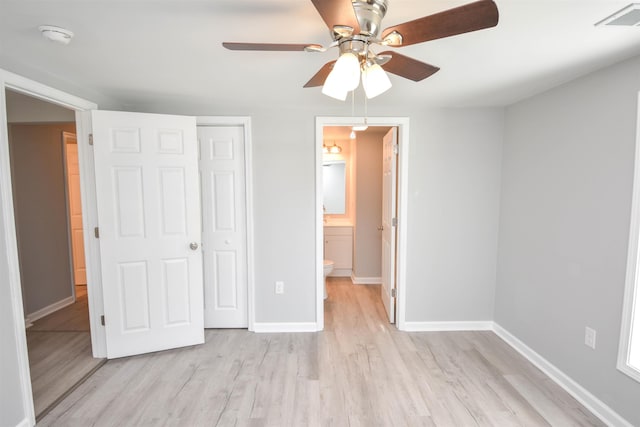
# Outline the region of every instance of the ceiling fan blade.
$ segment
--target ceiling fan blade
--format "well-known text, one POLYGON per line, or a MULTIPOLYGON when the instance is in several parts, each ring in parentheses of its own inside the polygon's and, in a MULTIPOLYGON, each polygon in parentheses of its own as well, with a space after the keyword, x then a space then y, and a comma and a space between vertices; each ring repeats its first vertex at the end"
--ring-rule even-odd
POLYGON ((324 64, 322 68, 304 85, 304 88, 321 86, 324 85, 326 79, 333 68, 336 61, 335 60, 324 64))
POLYGON ((222 45, 226 48, 230 50, 264 51, 305 51, 305 47, 311 47, 322 48, 322 46, 314 44, 288 44, 266 43, 254 43, 232 42, 223 42, 222 45))
POLYGON ((414 81, 420 81, 432 75, 441 69, 406 56, 390 51, 386 51, 379 54, 380 55, 392 55, 391 59, 382 65, 382 68, 386 71, 414 81))
POLYGON ((382 41, 393 32, 399 33, 403 39, 387 44, 396 47, 405 46, 488 28, 496 26, 499 19, 499 15, 497 7, 493 0, 480 0, 472 3, 414 20, 385 29, 382 36, 382 41))
POLYGON ((334 26, 345 26, 352 27, 355 35, 360 32, 359 24, 351 0, 311 0, 320 15, 330 30, 333 31, 334 26))

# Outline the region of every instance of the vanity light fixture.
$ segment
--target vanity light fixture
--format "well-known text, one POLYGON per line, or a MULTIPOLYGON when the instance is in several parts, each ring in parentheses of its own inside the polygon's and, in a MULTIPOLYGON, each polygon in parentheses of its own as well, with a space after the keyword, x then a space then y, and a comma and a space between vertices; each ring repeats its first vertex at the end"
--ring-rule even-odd
POLYGON ((328 146, 324 144, 323 145, 323 154, 338 154, 342 152, 342 147, 336 145, 335 141, 334 141, 332 146, 328 146))

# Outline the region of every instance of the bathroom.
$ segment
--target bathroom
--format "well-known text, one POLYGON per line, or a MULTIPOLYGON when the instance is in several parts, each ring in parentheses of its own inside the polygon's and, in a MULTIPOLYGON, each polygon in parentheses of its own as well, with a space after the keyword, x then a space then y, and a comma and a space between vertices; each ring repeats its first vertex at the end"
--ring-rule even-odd
POLYGON ((324 271, 327 278, 328 292, 324 294, 331 299, 331 283, 348 281, 357 285, 378 285, 382 283, 382 214, 383 192, 383 138, 392 128, 388 126, 370 126, 365 130, 353 131, 351 126, 325 126, 323 130, 323 162, 324 258, 324 271))

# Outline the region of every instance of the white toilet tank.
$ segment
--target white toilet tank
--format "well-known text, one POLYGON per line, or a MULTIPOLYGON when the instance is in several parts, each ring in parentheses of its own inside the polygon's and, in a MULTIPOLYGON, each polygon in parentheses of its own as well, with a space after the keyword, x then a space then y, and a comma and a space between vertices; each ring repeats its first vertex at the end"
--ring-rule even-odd
POLYGON ((332 272, 332 271, 334 267, 334 262, 331 260, 324 260, 324 275, 325 277, 332 272))

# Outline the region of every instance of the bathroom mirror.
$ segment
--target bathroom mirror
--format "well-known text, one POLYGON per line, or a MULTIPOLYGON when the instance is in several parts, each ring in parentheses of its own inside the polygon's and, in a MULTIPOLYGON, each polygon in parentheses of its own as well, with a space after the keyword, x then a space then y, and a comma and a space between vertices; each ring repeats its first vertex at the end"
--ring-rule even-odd
POLYGON ((326 214, 346 214, 346 162, 343 160, 338 160, 334 161, 327 161, 323 162, 323 203, 326 214))

